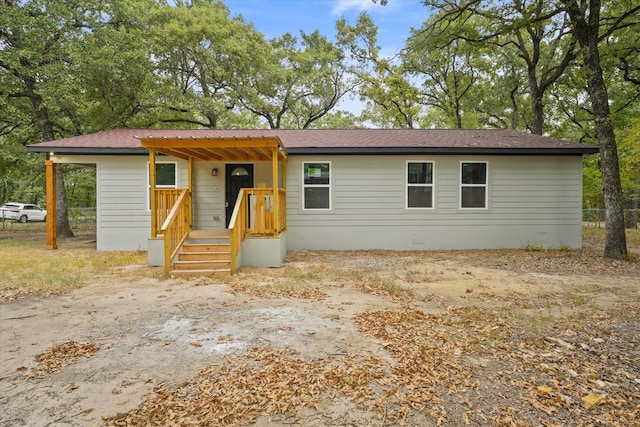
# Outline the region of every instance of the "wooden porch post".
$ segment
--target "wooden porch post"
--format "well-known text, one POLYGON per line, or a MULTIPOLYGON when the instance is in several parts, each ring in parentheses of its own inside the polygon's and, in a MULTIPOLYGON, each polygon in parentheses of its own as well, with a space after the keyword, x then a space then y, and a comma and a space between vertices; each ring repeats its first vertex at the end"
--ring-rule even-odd
POLYGON ((286 189, 286 184, 287 172, 286 170, 288 157, 285 156, 283 159, 283 168, 282 177, 283 185, 282 187, 285 191, 286 189))
POLYGON ((46 197, 47 209, 46 228, 47 232, 46 239, 46 250, 55 250, 58 248, 57 243, 57 217, 56 202, 57 198, 56 189, 56 178, 55 163, 51 160, 45 160, 46 178, 46 197))
POLYGON ((151 237, 156 239, 157 235, 157 227, 156 186, 156 170, 155 149, 149 149, 149 172, 150 194, 150 203, 151 225, 151 237))
POLYGON ((188 159, 188 200, 189 198, 188 206, 189 204, 188 211, 188 221, 190 231, 193 225, 193 158, 191 155, 188 159))
POLYGON ((279 206, 279 197, 278 190, 279 186, 278 177, 278 148, 277 146, 272 149, 272 166, 273 194, 273 205, 274 227, 274 235, 277 235, 280 231, 279 206))

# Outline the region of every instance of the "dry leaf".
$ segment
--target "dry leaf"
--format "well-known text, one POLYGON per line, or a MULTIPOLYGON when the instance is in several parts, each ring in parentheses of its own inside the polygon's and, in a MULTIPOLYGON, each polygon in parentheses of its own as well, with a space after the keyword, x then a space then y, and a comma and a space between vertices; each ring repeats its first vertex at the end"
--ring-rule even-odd
POLYGON ((588 393, 588 394, 582 397, 582 401, 585 408, 586 409, 590 409, 595 406, 599 404, 605 397, 605 396, 593 393, 588 393))

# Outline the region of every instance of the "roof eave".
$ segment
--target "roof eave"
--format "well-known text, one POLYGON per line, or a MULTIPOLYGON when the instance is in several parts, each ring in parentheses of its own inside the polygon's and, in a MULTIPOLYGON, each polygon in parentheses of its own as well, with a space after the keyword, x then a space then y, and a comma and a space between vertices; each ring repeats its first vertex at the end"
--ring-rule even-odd
POLYGON ((328 155, 393 155, 414 154, 465 155, 548 155, 558 156, 567 155, 579 155, 594 154, 599 152, 597 147, 544 148, 516 148, 512 147, 504 148, 451 147, 291 147, 286 149, 289 155, 311 155, 315 154, 328 155))
POLYGON ((122 147, 115 148, 111 147, 99 147, 101 148, 93 147, 89 148, 75 147, 67 147, 45 146, 37 145, 39 146, 26 146, 27 151, 37 153, 49 153, 75 155, 148 155, 149 151, 145 148, 137 147, 126 148, 122 147))

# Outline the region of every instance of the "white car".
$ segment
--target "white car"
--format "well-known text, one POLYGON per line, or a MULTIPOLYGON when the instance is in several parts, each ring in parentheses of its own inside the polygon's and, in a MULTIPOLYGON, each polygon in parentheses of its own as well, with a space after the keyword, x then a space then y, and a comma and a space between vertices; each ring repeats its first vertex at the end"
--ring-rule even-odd
POLYGON ((33 204, 16 203, 10 202, 12 203, 7 203, 0 207, 0 220, 16 220, 21 223, 25 223, 29 221, 46 221, 47 211, 41 208, 40 206, 33 204))

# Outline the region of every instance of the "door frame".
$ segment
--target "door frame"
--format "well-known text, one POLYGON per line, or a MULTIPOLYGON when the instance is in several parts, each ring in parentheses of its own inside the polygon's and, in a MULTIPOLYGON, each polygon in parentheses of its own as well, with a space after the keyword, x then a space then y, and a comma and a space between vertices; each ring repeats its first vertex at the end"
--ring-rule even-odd
POLYGON ((228 228, 232 213, 236 202, 237 196, 241 188, 254 188, 254 164, 250 163, 227 163, 225 166, 225 228, 228 228), (235 181, 232 172, 239 167, 244 168, 248 174, 248 178, 244 178, 249 182, 246 186, 242 185, 237 188, 237 193, 232 187, 232 183, 235 181), (235 191, 235 195, 231 193, 235 191))

